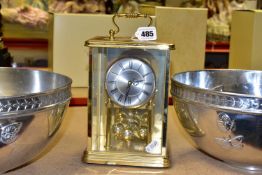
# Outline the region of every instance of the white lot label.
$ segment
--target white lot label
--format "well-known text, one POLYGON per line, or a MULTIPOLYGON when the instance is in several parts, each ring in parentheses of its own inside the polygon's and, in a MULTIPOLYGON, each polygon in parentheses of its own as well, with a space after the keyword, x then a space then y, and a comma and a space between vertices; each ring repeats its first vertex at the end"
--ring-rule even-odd
POLYGON ((136 32, 135 35, 138 39, 139 40, 144 41, 155 40, 157 39, 157 35, 156 28, 154 27, 139 27, 136 32))
POLYGON ((158 141, 154 140, 152 141, 145 147, 145 151, 149 153, 156 153, 154 152, 158 149, 156 148, 159 148, 160 143, 159 145, 158 141))

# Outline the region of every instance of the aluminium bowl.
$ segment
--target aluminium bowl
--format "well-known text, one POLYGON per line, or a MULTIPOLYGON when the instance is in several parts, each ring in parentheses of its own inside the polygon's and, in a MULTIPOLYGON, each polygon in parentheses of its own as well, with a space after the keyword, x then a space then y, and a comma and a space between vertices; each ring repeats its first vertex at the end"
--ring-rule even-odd
POLYGON ((262 171, 262 71, 236 70, 229 70, 203 70, 179 73, 172 76, 171 92, 173 99, 176 112, 180 122, 192 139, 201 150, 227 163, 246 170, 262 171))
POLYGON ((64 112, 68 105, 71 97, 71 79, 62 75, 54 73, 42 71, 21 69, 9 68, 0 68, 0 147, 0 174, 24 164, 31 160, 42 151, 59 128, 63 118, 64 112))

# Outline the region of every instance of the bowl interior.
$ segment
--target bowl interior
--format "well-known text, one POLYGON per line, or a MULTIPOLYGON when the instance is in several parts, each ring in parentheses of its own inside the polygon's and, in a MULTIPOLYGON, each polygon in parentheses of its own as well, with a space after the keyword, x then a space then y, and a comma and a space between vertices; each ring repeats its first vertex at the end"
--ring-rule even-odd
POLYGON ((252 95, 258 97, 262 97, 262 71, 254 71, 234 70, 205 70, 201 71, 186 72, 174 75, 171 80, 191 87, 222 92, 226 92, 239 94, 252 95))
POLYGON ((71 83, 71 79, 62 75, 44 71, 30 70, 22 69, 4 68, 0 68, 0 80, 1 84, 0 89, 0 97, 23 96, 36 93, 42 93, 59 88, 65 87, 66 86, 71 83))

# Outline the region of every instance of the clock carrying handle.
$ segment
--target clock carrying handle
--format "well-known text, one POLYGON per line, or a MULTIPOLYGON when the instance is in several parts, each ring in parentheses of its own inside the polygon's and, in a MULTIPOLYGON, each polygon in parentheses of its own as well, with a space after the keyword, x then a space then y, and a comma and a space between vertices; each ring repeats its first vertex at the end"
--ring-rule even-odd
POLYGON ((116 27, 115 31, 114 29, 110 29, 109 32, 109 34, 110 40, 114 40, 116 34, 119 33, 120 29, 118 25, 116 24, 115 19, 116 17, 120 18, 121 17, 125 17, 130 19, 139 18, 148 18, 149 20, 148 27, 152 25, 152 17, 146 14, 134 13, 130 13, 128 14, 114 14, 113 18, 112 16, 112 21, 115 27, 116 27))

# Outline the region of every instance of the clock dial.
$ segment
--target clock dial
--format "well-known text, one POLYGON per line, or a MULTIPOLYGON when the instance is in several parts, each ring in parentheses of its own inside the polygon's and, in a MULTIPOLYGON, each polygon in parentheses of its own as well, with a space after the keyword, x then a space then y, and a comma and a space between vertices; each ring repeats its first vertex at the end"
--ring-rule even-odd
POLYGON ((135 107, 140 106, 148 102, 154 93, 155 87, 155 75, 151 66, 144 62, 138 59, 134 58, 124 58, 117 61, 109 68, 107 72, 105 85, 108 94, 112 101, 117 104, 121 106, 130 107, 135 107))

